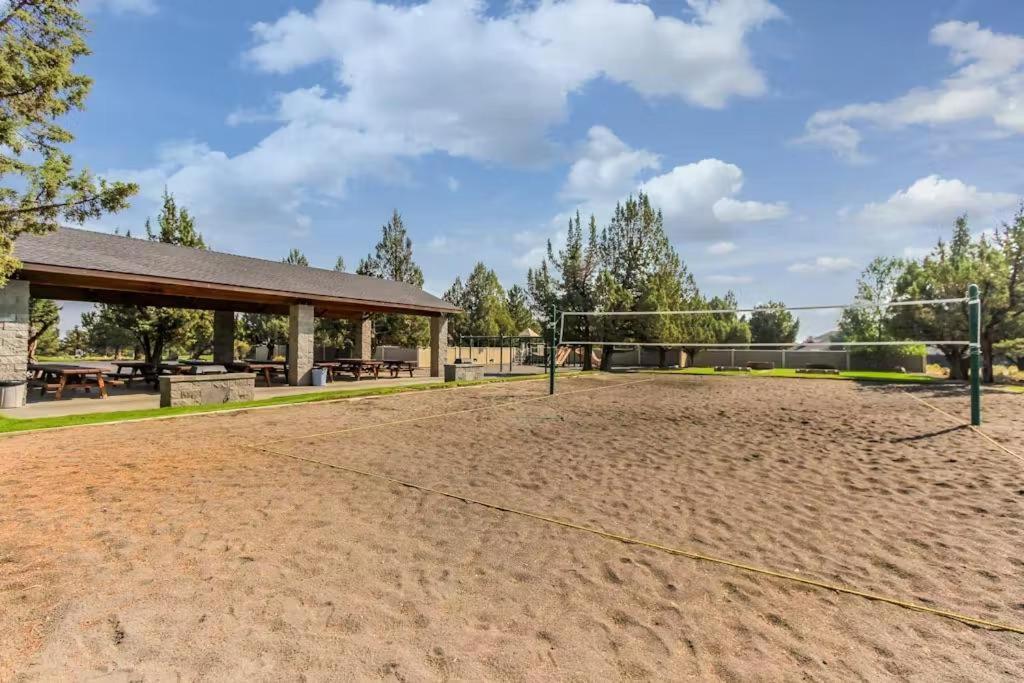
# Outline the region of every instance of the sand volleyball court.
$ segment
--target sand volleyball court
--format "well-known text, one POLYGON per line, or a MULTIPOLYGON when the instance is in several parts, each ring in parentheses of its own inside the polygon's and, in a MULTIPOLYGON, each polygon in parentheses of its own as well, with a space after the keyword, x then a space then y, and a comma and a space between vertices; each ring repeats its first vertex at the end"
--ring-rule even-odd
MULTIPOLYGON (((1005 626, 1024 628, 1024 462, 965 427, 969 405, 964 392, 826 381, 618 374, 563 379, 553 399, 542 380, 261 410, 21 435, 0 439, 0 680, 351 679, 442 680, 775 679, 807 676, 818 679, 1012 680, 1024 669, 1024 636, 744 569, 740 565, 851 589, 1005 626)), ((987 393, 984 430, 1012 451, 1024 452, 1024 396, 987 393)))

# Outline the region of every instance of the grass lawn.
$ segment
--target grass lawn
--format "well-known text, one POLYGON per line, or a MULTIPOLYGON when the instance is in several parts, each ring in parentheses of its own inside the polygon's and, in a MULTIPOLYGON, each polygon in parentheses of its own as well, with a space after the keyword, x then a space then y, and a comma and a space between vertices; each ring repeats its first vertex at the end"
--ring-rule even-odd
POLYGON ((748 372, 734 371, 716 372, 712 367, 693 367, 680 369, 657 371, 681 374, 706 375, 719 375, 792 378, 801 379, 816 379, 906 383, 925 383, 937 381, 933 376, 919 374, 908 374, 893 372, 871 371, 846 371, 839 374, 811 373, 797 373, 795 369, 756 370, 748 372))
POLYGON ((0 434, 52 428, 153 418, 159 418, 270 406, 319 402, 347 398, 384 395, 415 391, 436 390, 497 382, 532 380, 543 378, 543 373, 481 380, 445 383, 440 381, 429 384, 372 388, 362 388, 286 396, 242 402, 172 408, 161 408, 22 419, 0 416, 0 434))

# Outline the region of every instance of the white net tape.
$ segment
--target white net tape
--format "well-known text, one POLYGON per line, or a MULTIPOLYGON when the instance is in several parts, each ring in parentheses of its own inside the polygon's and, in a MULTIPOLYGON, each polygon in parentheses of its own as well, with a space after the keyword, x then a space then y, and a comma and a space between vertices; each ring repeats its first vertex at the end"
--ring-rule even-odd
MULTIPOLYGON (((567 346, 575 345, 604 346, 718 348, 776 348, 797 346, 802 348, 866 347, 923 345, 928 346, 971 346, 971 342, 963 340, 903 340, 760 343, 743 342, 711 343, 692 341, 653 341, 647 342, 628 340, 583 340, 565 339, 564 335, 567 317, 617 318, 659 316, 733 315, 756 312, 756 308, 732 309, 696 309, 677 311, 570 311, 562 312, 559 317, 559 344, 567 346)), ((770 309, 774 311, 805 311, 851 309, 874 309, 879 310, 899 307, 954 304, 965 304, 971 301, 966 297, 955 298, 883 302, 879 303, 857 302, 851 304, 784 307, 770 309)))

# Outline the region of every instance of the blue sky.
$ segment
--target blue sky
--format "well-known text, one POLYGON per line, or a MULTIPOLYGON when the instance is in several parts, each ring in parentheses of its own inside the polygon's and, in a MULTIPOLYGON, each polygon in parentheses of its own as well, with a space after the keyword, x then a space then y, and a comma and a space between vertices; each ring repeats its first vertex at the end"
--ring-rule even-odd
MULTIPOLYGON (((712 293, 733 289, 743 305, 779 298, 793 305, 849 301, 858 269, 876 255, 917 255, 949 231, 954 216, 966 212, 976 232, 1010 218, 1024 191, 1024 11, 1018 1, 947 0, 836 2, 741 0, 620 3, 609 0, 491 3, 455 0, 386 4, 355 0, 211 2, 184 0, 85 0, 94 54, 79 66, 96 80, 86 111, 71 116, 75 161, 111 178, 136 180, 143 188, 131 209, 89 227, 139 231, 166 186, 197 215, 200 230, 215 249, 276 259, 299 247, 316 266, 331 267, 340 254, 351 267, 373 246, 393 208, 402 212, 430 290, 439 294, 480 259, 499 273, 505 286, 524 281, 527 267, 539 263, 547 238, 558 242, 567 216, 578 208, 603 220, 617 200, 643 186, 664 210, 671 237, 703 288, 712 293)), ((818 333, 832 326, 830 315, 803 319, 803 332, 818 333)), ((73 324, 77 307, 67 306, 62 328, 73 324)))

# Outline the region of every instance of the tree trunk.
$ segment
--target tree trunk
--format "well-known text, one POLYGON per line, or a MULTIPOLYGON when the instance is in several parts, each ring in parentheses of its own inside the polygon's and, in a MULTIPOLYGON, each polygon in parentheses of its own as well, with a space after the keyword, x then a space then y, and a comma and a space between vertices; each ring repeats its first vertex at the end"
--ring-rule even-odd
POLYGON ((1010 358, 1015 364, 1019 371, 1024 371, 1024 355, 1020 356, 1010 358))
POLYGON ((659 368, 667 368, 667 349, 662 346, 659 350, 659 368))
POLYGON ((590 345, 582 347, 583 356, 582 361, 582 369, 585 371, 589 371, 593 370, 593 355, 592 348, 590 345))
POLYGON ((993 342, 990 334, 987 330, 983 335, 981 341, 982 360, 983 364, 982 381, 986 383, 994 383, 993 354, 993 342))
POLYGON ((30 362, 34 362, 36 357, 36 351, 40 339, 55 323, 51 322, 47 322, 40 328, 30 335, 28 342, 28 358, 30 362))
POLYGON ((942 346, 939 347, 949 366, 949 378, 962 380, 968 378, 968 360, 964 355, 962 347, 942 346))
POLYGON ((602 348, 602 354, 600 368, 603 371, 610 371, 612 368, 612 362, 613 346, 609 345, 604 345, 602 348))

